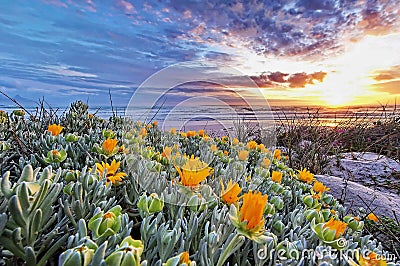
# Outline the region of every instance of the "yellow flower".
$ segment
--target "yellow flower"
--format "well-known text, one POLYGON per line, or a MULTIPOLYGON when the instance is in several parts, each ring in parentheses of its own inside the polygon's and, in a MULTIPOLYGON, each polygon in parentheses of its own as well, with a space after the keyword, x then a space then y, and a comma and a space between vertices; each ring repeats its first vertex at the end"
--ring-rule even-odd
POLYGON ((314 174, 310 173, 308 170, 304 169, 300 170, 302 171, 298 170, 298 174, 297 175, 299 180, 304 181, 302 182, 310 183, 312 182, 314 178, 314 174))
POLYGON ((313 186, 313 190, 318 193, 322 193, 326 191, 329 191, 330 189, 331 188, 327 188, 322 182, 316 181, 315 182, 313 186))
POLYGON ((56 136, 60 134, 63 128, 61 125, 53 124, 48 126, 48 131, 50 132, 52 136, 56 136))
POLYGON ((241 222, 248 221, 246 226, 247 230, 258 229, 262 228, 264 226, 264 222, 263 215, 265 207, 267 203, 268 197, 267 195, 262 195, 261 192, 254 192, 250 191, 243 195, 243 203, 240 209, 241 222))
POLYGON ((257 143, 255 141, 251 141, 247 143, 246 147, 249 149, 253 149, 257 148, 257 143))
POLYGON ((331 230, 335 231, 335 239, 336 239, 341 235, 342 235, 347 227, 347 225, 345 222, 334 220, 333 216, 329 221, 324 224, 323 228, 327 228, 331 230))
POLYGON ((189 253, 186 251, 182 252, 180 255, 179 264, 185 264, 189 265, 191 261, 189 259, 189 253))
POLYGON ((110 165, 107 163, 101 162, 101 165, 100 163, 96 163, 97 168, 96 169, 96 173, 97 171, 101 177, 103 175, 105 171, 107 171, 106 176, 106 184, 108 185, 109 182, 112 182, 113 185, 115 185, 122 181, 122 178, 126 176, 126 173, 122 172, 117 172, 117 171, 120 166, 120 162, 115 162, 117 161, 113 160, 110 165))
POLYGON ((232 143, 233 145, 237 145, 239 142, 240 141, 236 138, 233 138, 232 143))
POLYGON ((261 165, 266 168, 268 168, 270 165, 271 161, 267 158, 263 158, 261 165))
POLYGON ((249 153, 247 150, 241 150, 240 152, 239 150, 238 158, 243 161, 247 160, 249 153))
POLYGON ((374 213, 370 213, 370 215, 369 213, 367 217, 366 215, 366 218, 372 221, 377 222, 378 222, 378 218, 374 213))
POLYGON ((204 135, 202 139, 204 140, 202 141, 207 141, 211 138, 210 137, 206 135, 205 136, 204 135))
POLYGON ((371 251, 367 256, 363 256, 363 255, 360 256, 359 265, 362 266, 386 266, 387 264, 385 259, 384 256, 379 256, 374 252, 371 251))
POLYGON ((205 130, 203 129, 199 130, 198 131, 198 135, 202 137, 206 136, 205 135, 205 130))
POLYGON ((146 128, 141 128, 139 135, 143 137, 147 136, 147 132, 146 128))
POLYGON ((271 178, 272 180, 273 181, 277 183, 280 183, 282 179, 282 173, 277 171, 273 171, 272 174, 271 178))
POLYGON ((212 150, 210 151, 216 152, 214 151, 218 151, 218 149, 216 145, 214 144, 212 144, 210 148, 212 150))
POLYGON ((171 128, 170 131, 171 134, 176 134, 176 128, 171 128))
POLYGON ((181 168, 175 165, 175 167, 179 174, 181 179, 181 183, 185 186, 196 186, 201 182, 208 176, 213 173, 213 169, 210 167, 204 162, 200 161, 200 158, 196 158, 192 155, 181 168))
POLYGON ((261 150, 260 151, 264 153, 268 153, 269 150, 266 148, 264 144, 261 144, 257 147, 261 150))
POLYGON ((281 150, 277 149, 274 151, 274 158, 278 160, 282 159, 281 158, 281 150))
POLYGON ((229 137, 227 136, 222 136, 221 139, 222 142, 225 142, 229 141, 229 137))
POLYGON ((230 179, 229 183, 228 181, 226 191, 221 179, 220 183, 221 181, 222 190, 220 195, 223 202, 229 205, 231 204, 235 204, 239 199, 238 195, 242 190, 238 184, 239 183, 234 182, 233 184, 232 179, 230 179))
POLYGON ((164 148, 162 154, 163 158, 164 157, 170 158, 171 157, 172 149, 171 147, 167 146, 165 147, 164 148))
POLYGON ((196 136, 196 131, 187 131, 186 135, 187 133, 187 137, 192 137, 196 136))
POLYGON ((114 150, 118 142, 118 140, 114 139, 107 139, 103 142, 102 146, 103 150, 106 154, 110 154, 113 153, 114 150))
POLYGON ((188 135, 184 132, 180 132, 181 137, 182 137, 186 138, 187 136, 188 135))

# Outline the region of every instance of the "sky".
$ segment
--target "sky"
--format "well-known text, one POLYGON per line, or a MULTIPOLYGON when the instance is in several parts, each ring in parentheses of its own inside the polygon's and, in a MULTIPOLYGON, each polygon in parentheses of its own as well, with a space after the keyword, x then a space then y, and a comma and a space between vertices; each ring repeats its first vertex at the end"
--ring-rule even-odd
MULTIPOLYGON (((46 101, 56 106, 67 105, 77 99, 87 101, 93 105, 109 104, 109 91, 115 105, 126 105, 134 97, 140 101, 167 92, 171 103, 177 103, 198 96, 208 96, 235 103, 238 98, 245 99, 251 97, 267 100, 270 105, 319 105, 332 107, 349 105, 393 103, 400 94, 400 6, 398 0, 266 0, 262 1, 250 0, 227 1, 207 0, 130 1, 126 0, 101 1, 87 0, 54 0, 30 1, 6 0, 0 2, 0 90, 8 95, 37 100, 44 97, 46 101), (152 77, 159 77, 157 84, 146 82, 152 77), (158 75, 167 67, 169 75, 158 75), (170 77, 174 82, 165 81, 170 77)), ((7 101, 2 97, 0 104, 7 101)))

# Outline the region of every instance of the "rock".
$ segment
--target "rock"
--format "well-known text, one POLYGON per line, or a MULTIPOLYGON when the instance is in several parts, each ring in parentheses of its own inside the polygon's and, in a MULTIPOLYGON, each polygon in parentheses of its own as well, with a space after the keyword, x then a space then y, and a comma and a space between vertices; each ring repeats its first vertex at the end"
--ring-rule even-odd
POLYGON ((383 215, 394 218, 393 210, 399 218, 400 216, 400 199, 399 195, 388 192, 377 191, 355 182, 349 181, 339 177, 326 175, 315 175, 316 179, 331 189, 330 192, 335 198, 339 199, 344 206, 350 211, 355 211, 362 206, 369 213, 367 206, 377 215, 383 215))
POLYGON ((362 153, 358 152, 353 152, 351 153, 342 153, 340 161, 333 158, 330 164, 328 172, 331 175, 343 178, 383 192, 400 193, 400 163, 394 160, 384 156, 369 152, 362 153))

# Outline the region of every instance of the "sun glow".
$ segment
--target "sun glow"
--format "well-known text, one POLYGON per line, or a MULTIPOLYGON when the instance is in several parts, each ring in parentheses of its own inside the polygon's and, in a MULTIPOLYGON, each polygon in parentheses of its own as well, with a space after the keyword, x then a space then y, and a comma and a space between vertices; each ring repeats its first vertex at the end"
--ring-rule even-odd
POLYGON ((356 42, 348 41, 345 51, 343 53, 325 60, 317 62, 274 58, 263 59, 261 55, 247 54, 243 59, 243 65, 237 69, 249 75, 258 75, 260 70, 277 71, 290 74, 299 73, 311 73, 321 71, 328 73, 323 81, 312 84, 308 84, 303 88, 291 88, 284 84, 278 84, 274 87, 268 88, 260 88, 265 99, 271 100, 278 99, 285 99, 286 104, 295 101, 302 104, 325 105, 331 107, 339 107, 358 104, 378 104, 378 100, 381 101, 391 100, 395 96, 385 91, 384 87, 380 90, 376 87, 381 83, 373 78, 380 70, 389 69, 400 62, 400 53, 397 52, 400 39, 400 33, 396 33, 383 36, 366 36, 356 42))
POLYGON ((378 82, 372 78, 374 72, 379 69, 387 69, 396 64, 400 58, 396 52, 397 46, 395 45, 400 39, 400 34, 393 34, 384 37, 368 36, 356 43, 352 43, 342 55, 334 59, 323 62, 328 66, 332 66, 325 79, 322 83, 311 85, 316 93, 319 91, 319 95, 318 99, 327 105, 333 107, 337 107, 345 105, 365 103, 366 99, 371 103, 376 103, 377 99, 387 95, 381 92, 372 90, 372 85, 378 82))

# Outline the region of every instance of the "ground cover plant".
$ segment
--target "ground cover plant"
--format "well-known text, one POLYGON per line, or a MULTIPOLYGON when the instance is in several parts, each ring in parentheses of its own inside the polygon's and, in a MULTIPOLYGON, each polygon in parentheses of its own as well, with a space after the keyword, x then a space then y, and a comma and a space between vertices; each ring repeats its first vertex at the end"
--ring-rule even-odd
POLYGON ((329 188, 317 180, 306 166, 289 168, 290 158, 279 149, 272 149, 253 141, 245 143, 230 137, 210 137, 204 130, 181 132, 172 129, 168 132, 159 130, 157 122, 145 124, 114 116, 106 120, 88 112, 88 106, 81 102, 75 102, 61 117, 53 110, 40 109, 38 114, 28 114, 21 109, 10 113, 1 112, 0 127, 0 158, 2 177, 0 183, 0 241, 1 263, 8 265, 259 265, 394 265, 392 253, 384 249, 380 243, 364 230, 365 222, 373 225, 376 220, 372 213, 367 216, 344 215, 345 210, 329 192, 329 188))

